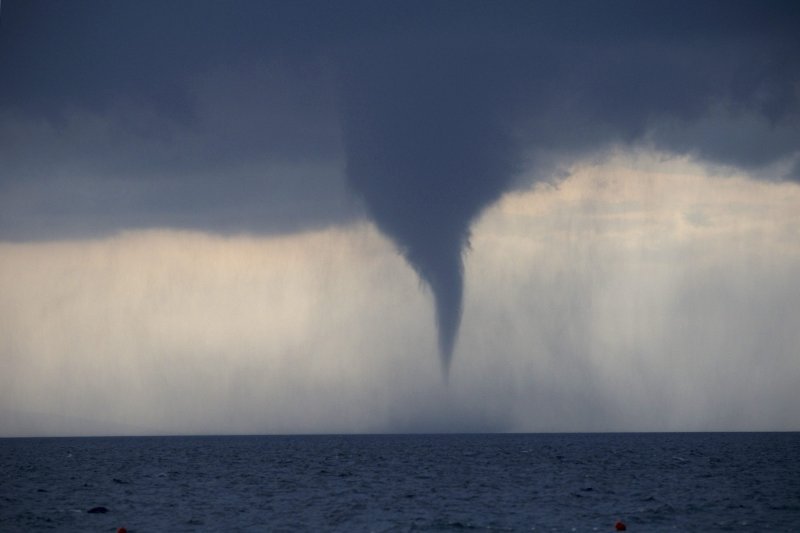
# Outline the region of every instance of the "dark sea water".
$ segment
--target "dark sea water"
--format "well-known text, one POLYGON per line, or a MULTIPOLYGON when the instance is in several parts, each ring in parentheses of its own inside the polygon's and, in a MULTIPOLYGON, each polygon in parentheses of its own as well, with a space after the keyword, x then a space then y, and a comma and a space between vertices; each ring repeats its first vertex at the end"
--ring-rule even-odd
POLYGON ((214 530, 227 531, 432 531, 457 530, 526 531, 613 531, 616 520, 625 521, 628 531, 800 531, 800 433, 558 434, 193 437, 0 439, 0 531, 113 531, 124 526, 129 532, 214 530), (86 511, 99 505, 108 508, 107 514, 91 514, 86 511))

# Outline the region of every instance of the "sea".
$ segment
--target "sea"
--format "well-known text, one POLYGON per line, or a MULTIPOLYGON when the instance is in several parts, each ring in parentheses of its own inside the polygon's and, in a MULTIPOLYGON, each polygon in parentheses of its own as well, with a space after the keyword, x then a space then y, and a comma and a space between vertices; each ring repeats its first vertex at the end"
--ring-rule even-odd
POLYGON ((800 433, 475 434, 409 435, 222 436, 0 439, 0 532, 59 531, 172 531, 616 531, 623 523, 626 531, 800 531, 800 433))

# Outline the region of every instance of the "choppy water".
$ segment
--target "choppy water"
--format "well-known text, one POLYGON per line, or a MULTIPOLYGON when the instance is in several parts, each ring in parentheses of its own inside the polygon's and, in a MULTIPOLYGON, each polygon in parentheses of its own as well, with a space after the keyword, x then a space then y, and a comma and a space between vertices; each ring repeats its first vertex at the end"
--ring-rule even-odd
POLYGON ((613 531, 616 519, 624 520, 630 531, 800 531, 800 433, 744 433, 736 434, 593 434, 199 437, 0 439, 0 531, 114 531, 123 525, 129 531, 252 530, 430 531, 465 529, 512 531, 613 531), (106 514, 88 514, 88 508, 106 506, 106 514))

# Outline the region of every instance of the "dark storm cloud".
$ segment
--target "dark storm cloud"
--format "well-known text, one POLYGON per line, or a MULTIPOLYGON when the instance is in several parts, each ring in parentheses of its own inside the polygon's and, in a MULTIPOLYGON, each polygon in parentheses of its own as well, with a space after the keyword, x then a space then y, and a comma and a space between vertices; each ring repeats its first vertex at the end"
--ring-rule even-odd
POLYGON ((462 294, 462 253, 475 217, 509 188, 524 185, 519 175, 551 178, 559 165, 618 146, 646 146, 757 172, 772 168, 766 177, 796 179, 800 126, 800 15, 792 3, 734 2, 375 2, 336 4, 327 2, 4 2, 0 38, 0 123, 3 203, 2 232, 5 237, 49 233, 47 220, 70 221, 82 232, 151 225, 194 226, 216 230, 283 231, 343 221, 358 215, 358 206, 347 201, 346 183, 435 294, 445 368, 459 327, 462 294))

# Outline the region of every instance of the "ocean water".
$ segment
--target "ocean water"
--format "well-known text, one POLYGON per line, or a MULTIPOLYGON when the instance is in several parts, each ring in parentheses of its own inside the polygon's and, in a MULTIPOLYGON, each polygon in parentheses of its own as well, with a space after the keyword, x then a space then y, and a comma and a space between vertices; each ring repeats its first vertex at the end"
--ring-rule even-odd
POLYGON ((430 531, 465 530, 512 531, 613 531, 616 520, 622 520, 630 531, 800 531, 800 433, 675 433, 667 434, 580 434, 281 436, 0 439, 0 531, 113 531, 122 526, 130 532, 159 531, 430 531), (88 509, 103 505, 109 512, 93 514, 88 509))

